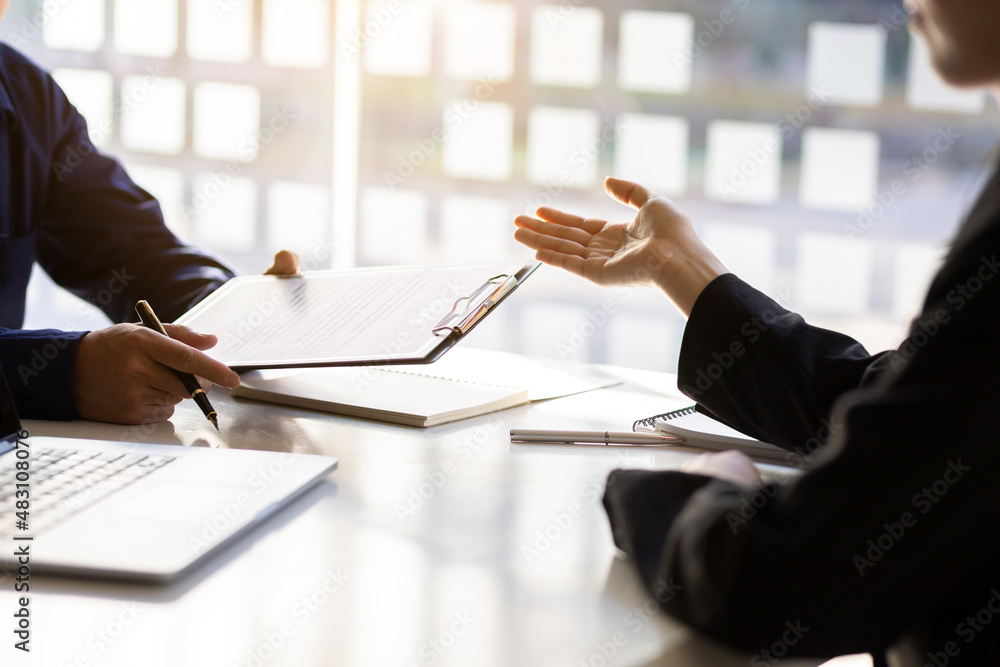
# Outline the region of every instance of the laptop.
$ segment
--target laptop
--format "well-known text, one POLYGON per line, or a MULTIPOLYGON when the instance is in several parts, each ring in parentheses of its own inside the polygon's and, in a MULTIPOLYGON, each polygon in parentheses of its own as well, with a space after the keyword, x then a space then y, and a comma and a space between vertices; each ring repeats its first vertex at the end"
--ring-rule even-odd
POLYGON ((6 381, 0 369, 0 546, 0 570, 15 572, 20 564, 14 553, 29 554, 31 572, 164 583, 181 576, 323 479, 338 463, 333 457, 289 453, 206 448, 48 437, 30 437, 23 431, 6 381))

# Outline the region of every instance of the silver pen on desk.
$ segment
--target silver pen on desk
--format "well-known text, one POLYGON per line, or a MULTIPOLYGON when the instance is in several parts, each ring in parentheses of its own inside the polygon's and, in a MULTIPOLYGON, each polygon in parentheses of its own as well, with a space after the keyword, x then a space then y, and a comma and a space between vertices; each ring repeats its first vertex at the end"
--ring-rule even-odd
POLYGON ((528 430, 511 429, 510 434, 511 442, 522 444, 572 444, 660 446, 685 443, 683 439, 677 437, 659 434, 649 434, 629 432, 593 431, 528 430))

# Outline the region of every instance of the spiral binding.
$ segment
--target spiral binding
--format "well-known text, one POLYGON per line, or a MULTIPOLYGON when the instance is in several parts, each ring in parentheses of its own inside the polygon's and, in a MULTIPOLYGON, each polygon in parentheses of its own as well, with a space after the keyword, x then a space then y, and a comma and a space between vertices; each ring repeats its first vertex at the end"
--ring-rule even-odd
POLYGON ((657 415, 636 421, 633 425, 633 432, 640 427, 649 429, 654 427, 655 420, 670 420, 696 413, 697 411, 695 406, 688 407, 657 415))

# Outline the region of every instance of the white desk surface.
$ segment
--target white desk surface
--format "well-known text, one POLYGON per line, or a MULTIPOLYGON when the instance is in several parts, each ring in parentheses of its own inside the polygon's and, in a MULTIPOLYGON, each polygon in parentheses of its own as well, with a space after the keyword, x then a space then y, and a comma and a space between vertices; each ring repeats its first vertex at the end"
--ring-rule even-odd
MULTIPOLYGON (((7 666, 100 667, 448 666, 589 667, 644 665, 747 665, 748 659, 707 643, 655 610, 628 563, 617 559, 601 500, 606 474, 616 467, 675 468, 690 454, 666 449, 511 445, 509 428, 629 429, 633 420, 690 403, 677 392, 673 375, 601 366, 627 384, 423 430, 235 400, 216 387, 211 398, 221 417, 222 433, 217 435, 191 401, 185 401, 170 422, 152 426, 128 427, 91 423, 26 423, 33 435, 66 435, 194 446, 284 450, 337 456, 340 467, 319 486, 183 580, 163 587, 32 577, 33 637, 30 657, 14 650, 9 613, 0 624, 0 664, 7 666)), ((13 581, 0 581, 0 610, 14 609, 13 581)), ((871 665, 864 657, 837 660, 844 665, 871 665)), ((787 661, 787 665, 814 665, 821 661, 787 661)))

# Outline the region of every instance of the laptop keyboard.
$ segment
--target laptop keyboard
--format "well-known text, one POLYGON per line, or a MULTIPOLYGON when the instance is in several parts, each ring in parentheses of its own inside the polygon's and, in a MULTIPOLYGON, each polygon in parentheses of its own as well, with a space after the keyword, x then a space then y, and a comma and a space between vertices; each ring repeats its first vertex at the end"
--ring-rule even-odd
MULTIPOLYGON (((174 460, 174 457, 141 455, 118 452, 103 452, 42 449, 34 452, 31 460, 29 529, 21 534, 36 535, 174 460)), ((12 467, 0 470, 0 536, 16 533, 15 478, 17 471, 12 467)))

